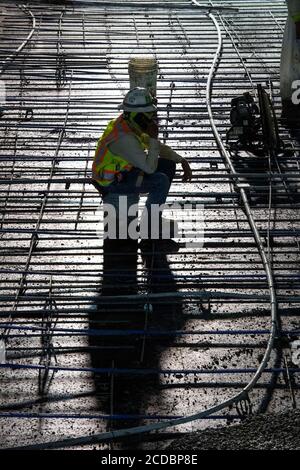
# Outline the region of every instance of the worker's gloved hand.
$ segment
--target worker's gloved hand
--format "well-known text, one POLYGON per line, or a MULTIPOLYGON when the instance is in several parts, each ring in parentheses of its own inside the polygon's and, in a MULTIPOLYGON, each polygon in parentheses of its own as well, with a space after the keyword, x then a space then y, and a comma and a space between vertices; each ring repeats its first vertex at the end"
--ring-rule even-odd
POLYGON ((158 138, 158 134, 159 130, 157 123, 153 121, 151 121, 148 125, 145 131, 149 136, 150 137, 156 139, 158 138))
POLYGON ((193 174, 192 176, 192 171, 190 166, 187 160, 185 159, 183 159, 181 163, 182 164, 183 172, 184 172, 182 180, 184 182, 191 181, 193 174))

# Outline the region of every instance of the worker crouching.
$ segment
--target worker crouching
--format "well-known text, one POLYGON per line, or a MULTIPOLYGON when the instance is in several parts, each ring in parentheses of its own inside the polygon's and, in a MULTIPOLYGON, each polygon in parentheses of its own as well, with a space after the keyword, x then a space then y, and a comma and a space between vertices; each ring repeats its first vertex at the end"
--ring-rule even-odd
POLYGON ((135 88, 126 94, 123 102, 118 108, 124 112, 118 118, 110 121, 106 129, 98 142, 92 167, 94 184, 104 198, 113 194, 121 196, 148 194, 147 200, 142 215, 139 229, 141 238, 148 239, 156 239, 165 238, 163 233, 168 233, 172 239, 176 232, 176 223, 162 217, 161 211, 153 210, 165 204, 176 169, 176 163, 181 163, 183 170, 183 181, 190 181, 192 177, 192 172, 188 162, 169 147, 158 140, 157 110, 155 101, 147 90, 142 88, 135 88), (158 230, 153 230, 154 223, 158 226, 158 230), (168 226, 168 231, 164 230, 164 226, 168 226))

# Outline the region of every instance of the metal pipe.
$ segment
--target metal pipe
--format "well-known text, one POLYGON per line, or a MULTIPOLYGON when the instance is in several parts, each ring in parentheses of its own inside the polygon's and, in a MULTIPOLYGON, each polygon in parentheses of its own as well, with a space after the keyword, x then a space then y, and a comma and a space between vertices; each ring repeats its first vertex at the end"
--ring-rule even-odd
POLYGON ((31 11, 24 5, 21 6, 17 6, 23 11, 30 16, 32 20, 32 28, 30 32, 25 40, 16 50, 16 51, 5 59, 2 63, 2 65, 0 69, 0 78, 6 70, 9 65, 16 57, 26 46, 31 39, 35 31, 36 27, 36 22, 35 17, 31 11))

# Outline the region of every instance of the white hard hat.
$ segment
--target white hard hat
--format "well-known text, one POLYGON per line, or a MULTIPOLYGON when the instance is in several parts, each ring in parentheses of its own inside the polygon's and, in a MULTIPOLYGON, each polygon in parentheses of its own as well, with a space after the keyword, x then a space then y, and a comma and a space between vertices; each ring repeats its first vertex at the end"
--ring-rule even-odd
POLYGON ((128 92, 125 97, 122 104, 118 105, 118 109, 123 110, 129 112, 153 112, 157 109, 154 104, 154 100, 148 89, 136 87, 128 92))

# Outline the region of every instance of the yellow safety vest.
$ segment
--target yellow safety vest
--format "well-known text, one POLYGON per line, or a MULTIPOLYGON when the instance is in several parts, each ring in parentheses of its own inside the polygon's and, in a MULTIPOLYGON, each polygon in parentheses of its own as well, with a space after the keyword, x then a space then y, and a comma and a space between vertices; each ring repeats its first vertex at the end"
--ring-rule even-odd
POLYGON ((103 134, 98 141, 96 149, 92 168, 93 178, 96 182, 102 186, 109 186, 118 176, 122 172, 130 171, 133 167, 132 165, 120 156, 111 152, 109 145, 121 137, 125 134, 133 134, 140 142, 145 150, 146 146, 142 138, 137 135, 129 126, 123 117, 123 114, 116 119, 110 121, 103 134))

